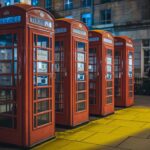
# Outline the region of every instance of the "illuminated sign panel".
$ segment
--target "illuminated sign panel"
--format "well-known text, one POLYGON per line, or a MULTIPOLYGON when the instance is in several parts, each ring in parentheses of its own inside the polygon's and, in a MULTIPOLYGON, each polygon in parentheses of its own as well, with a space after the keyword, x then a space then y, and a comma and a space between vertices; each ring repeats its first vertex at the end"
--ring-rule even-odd
POLYGON ((133 45, 129 43, 126 43, 126 46, 131 47, 133 47, 133 45))
POLYGON ((74 27, 73 32, 74 33, 85 36, 88 34, 84 31, 79 29, 75 29, 74 27))
POLYGON ((52 22, 45 20, 35 17, 30 17, 30 23, 31 23, 45 27, 50 28, 52 28, 52 22))
POLYGON ((112 44, 114 42, 110 39, 106 38, 105 37, 103 41, 106 43, 112 44))
POLYGON ((123 44, 123 42, 115 42, 115 46, 122 46, 123 44))
POLYGON ((11 16, 13 17, 0 18, 0 25, 6 24, 10 24, 19 23, 21 22, 21 16, 11 16))
POLYGON ((67 32, 67 29, 65 28, 56 28, 55 31, 56 35, 58 33, 63 33, 67 32))
POLYGON ((89 38, 89 40, 90 42, 99 41, 99 37, 93 37, 89 38))

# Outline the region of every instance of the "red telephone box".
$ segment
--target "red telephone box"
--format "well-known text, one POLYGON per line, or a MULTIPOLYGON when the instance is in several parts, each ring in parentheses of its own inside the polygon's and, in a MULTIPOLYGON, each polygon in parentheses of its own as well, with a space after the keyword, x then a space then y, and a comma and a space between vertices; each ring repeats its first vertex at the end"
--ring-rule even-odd
POLYGON ((56 120, 56 124, 60 125, 65 126, 73 127, 86 122, 89 120, 88 89, 88 31, 86 26, 82 23, 73 19, 69 19, 63 18, 65 19, 60 19, 56 20, 55 27, 55 72, 56 76, 55 85, 55 96, 56 120))
POLYGON ((115 106, 126 107, 130 106, 134 104, 134 60, 134 50, 133 43, 131 39, 125 36, 117 36, 119 37, 115 37, 115 106))
POLYGON ((114 76, 113 72, 114 68, 113 69, 114 61, 114 41, 113 36, 109 32, 98 30, 92 30, 94 31, 89 31, 89 98, 90 114, 92 115, 96 115, 105 116, 113 113, 114 111, 114 76))
POLYGON ((20 146, 26 147, 30 147, 38 143, 51 138, 54 137, 54 87, 54 75, 53 71, 54 57, 54 20, 53 16, 43 9, 38 7, 33 7, 28 5, 22 4, 0 8, 0 142, 14 144, 20 146))

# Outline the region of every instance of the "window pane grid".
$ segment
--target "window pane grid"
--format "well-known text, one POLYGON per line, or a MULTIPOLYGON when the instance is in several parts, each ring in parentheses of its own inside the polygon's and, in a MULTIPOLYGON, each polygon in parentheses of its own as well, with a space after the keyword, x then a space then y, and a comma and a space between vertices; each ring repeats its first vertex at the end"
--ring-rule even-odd
POLYGON ((115 53, 115 97, 120 97, 121 95, 121 52, 118 51, 120 50, 116 50, 115 53))
POLYGON ((56 41, 55 44, 55 71, 56 75, 55 86, 55 111, 58 112, 63 112, 64 110, 64 88, 65 90, 64 86, 65 86, 64 82, 65 72, 66 72, 64 59, 64 42, 62 41, 56 41))
POLYGON ((52 101, 52 83, 51 79, 52 65, 52 55, 51 57, 52 52, 51 45, 51 41, 50 43, 51 38, 44 36, 38 35, 34 35, 33 41, 34 39, 33 58, 33 102, 34 118, 33 122, 34 128, 38 128, 39 127, 50 123, 51 121, 52 113, 50 113, 52 110, 52 105, 51 107, 52 101))
POLYGON ((89 51, 89 83, 90 81, 89 85, 90 83, 89 88, 89 101, 90 105, 96 104, 96 86, 97 70, 97 59, 96 52, 96 48, 90 48, 89 51))
POLYGON ((88 71, 87 68, 87 62, 86 64, 87 57, 86 44, 82 42, 76 42, 76 46, 77 48, 75 54, 76 57, 75 58, 76 75, 76 109, 77 113, 79 111, 84 111, 86 108, 86 103, 87 103, 86 99, 88 99, 87 96, 87 91, 86 93, 87 88, 86 87, 86 72, 88 71))
POLYGON ((15 100, 17 99, 16 94, 16 90, 18 74, 18 69, 17 71, 18 65, 17 61, 18 51, 17 52, 18 44, 18 35, 14 33, 10 34, 6 34, 0 35, 0 87, 0 127, 12 128, 16 128, 16 111, 17 113, 16 105, 17 101, 15 100))
POLYGON ((112 55, 112 49, 107 49, 106 52, 106 70, 105 68, 106 72, 106 76, 107 84, 105 92, 106 90, 106 104, 108 104, 112 103, 112 99, 113 95, 112 97, 113 89, 112 84, 109 83, 112 82, 112 76, 113 68, 113 64, 112 60, 113 62, 112 55), (108 86, 109 84, 109 88, 108 86))

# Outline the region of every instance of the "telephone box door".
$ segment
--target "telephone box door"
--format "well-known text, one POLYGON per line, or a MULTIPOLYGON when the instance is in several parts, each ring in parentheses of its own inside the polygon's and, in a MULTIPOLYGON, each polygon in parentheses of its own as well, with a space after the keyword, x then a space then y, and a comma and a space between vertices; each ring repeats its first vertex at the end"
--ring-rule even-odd
POLYGON ((11 141, 11 143, 16 144, 20 144, 21 146, 22 140, 22 133, 21 135, 22 126, 21 122, 22 122, 22 93, 22 85, 21 81, 22 77, 22 60, 23 60, 22 56, 22 52, 21 45, 22 47, 21 35, 20 31, 14 31, 16 30, 10 31, 6 31, 2 30, 4 31, 0 31, 0 128, 4 128, 4 130, 1 130, 1 136, 0 134, 1 141, 4 140, 4 142, 7 141, 11 141), (6 135, 8 136, 3 136, 6 135))
POLYGON ((103 80, 106 80, 104 85, 105 85, 103 90, 104 90, 103 92, 105 100, 106 99, 105 103, 106 102, 103 107, 103 111, 105 111, 101 113, 105 115, 106 115, 107 112, 114 112, 114 70, 113 72, 114 68, 114 52, 112 48, 113 47, 109 48, 111 47, 105 47, 104 51, 105 55, 105 65, 104 70, 105 68, 104 72, 106 73, 104 77, 103 76, 102 84, 103 86, 103 80), (108 106, 110 105, 110 107, 106 107, 108 106))
POLYGON ((101 87, 100 80, 100 59, 101 59, 99 46, 97 45, 93 46, 90 46, 89 51, 89 100, 90 110, 90 114, 100 114, 101 112, 101 105, 100 101, 101 97, 100 92, 101 87))
POLYGON ((129 101, 127 102, 127 106, 132 105, 133 105, 134 97, 134 52, 129 50, 127 55, 128 57, 128 63, 127 68, 128 72, 128 76, 127 80, 128 78, 127 85, 128 85, 127 87, 128 91, 127 89, 128 92, 127 94, 129 101))
POLYGON ((70 83, 69 75, 68 68, 69 70, 70 61, 70 57, 69 57, 71 52, 66 51, 66 49, 69 49, 69 44, 67 44, 67 39, 63 37, 63 38, 58 36, 55 42, 55 73, 56 77, 55 82, 55 105, 56 119, 56 123, 59 124, 64 123, 69 124, 70 110, 70 98, 69 91, 70 89, 68 88, 70 83))
POLYGON ((115 73, 115 80, 114 78, 115 82, 115 102, 116 100, 118 104, 119 102, 122 103, 123 95, 122 89, 123 85, 123 64, 124 66, 123 61, 123 57, 122 53, 120 49, 116 49, 115 52, 114 65, 115 69, 114 67, 115 73))
POLYGON ((75 69, 73 73, 75 77, 75 91, 74 93, 76 94, 75 99, 75 107, 73 108, 76 115, 73 117, 75 117, 74 121, 77 122, 74 124, 78 124, 78 122, 82 123, 83 122, 88 121, 89 109, 89 105, 88 101, 89 97, 88 84, 89 81, 88 80, 88 46, 87 42, 84 41, 76 38, 74 38, 73 42, 74 40, 75 51, 73 52, 75 57, 73 58, 73 62, 75 62, 75 69))
POLYGON ((29 106, 32 113, 30 115, 30 122, 31 144, 38 140, 49 138, 54 135, 54 74, 53 70, 54 60, 54 54, 53 49, 52 51, 54 45, 53 36, 49 32, 45 33, 38 30, 34 30, 30 29, 29 32, 31 39, 31 43, 29 47, 31 48, 29 52, 30 52, 30 63, 30 76, 33 77, 28 80, 32 81, 30 83, 30 91, 31 99, 29 106))

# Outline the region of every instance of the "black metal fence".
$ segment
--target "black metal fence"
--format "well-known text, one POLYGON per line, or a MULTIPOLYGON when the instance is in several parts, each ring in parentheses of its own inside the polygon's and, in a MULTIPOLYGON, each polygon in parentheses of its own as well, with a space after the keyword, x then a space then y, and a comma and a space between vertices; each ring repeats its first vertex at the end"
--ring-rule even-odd
POLYGON ((135 95, 150 95, 150 78, 135 78, 135 95))

